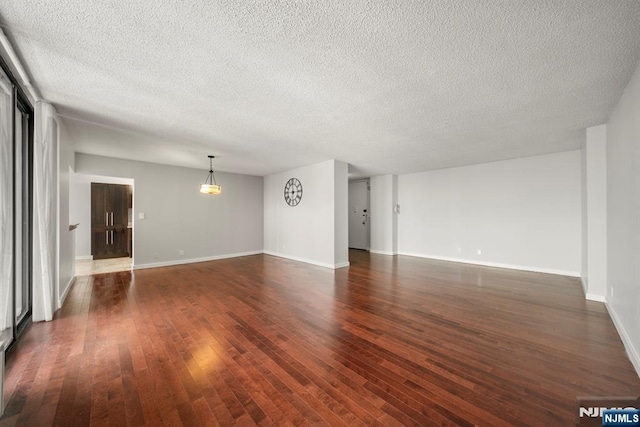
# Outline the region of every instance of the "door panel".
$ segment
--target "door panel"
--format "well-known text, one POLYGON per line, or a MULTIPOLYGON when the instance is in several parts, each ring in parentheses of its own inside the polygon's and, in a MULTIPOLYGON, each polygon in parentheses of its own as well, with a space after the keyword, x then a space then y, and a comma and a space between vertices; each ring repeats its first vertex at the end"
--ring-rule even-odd
POLYGON ((107 217, 106 219, 107 211, 106 205, 105 194, 106 188, 104 184, 91 183, 91 222, 92 226, 107 226, 107 217))
POLYGON ((108 257, 108 248, 107 227, 109 222, 108 217, 106 201, 106 194, 107 188, 105 184, 91 183, 91 231, 92 239, 91 237, 92 256, 96 259, 108 257))
POLYGON ((92 254, 94 259, 125 257, 129 255, 127 244, 128 206, 128 186, 124 185, 92 183, 92 207, 92 254))
POLYGON ((112 199, 111 201, 112 205, 112 213, 113 219, 112 226, 121 227, 126 227, 128 224, 128 186, 122 185, 115 185, 110 188, 112 199))
POLYGON ((112 248, 114 256, 123 257, 128 257, 129 255, 128 251, 127 228, 125 227, 119 227, 113 229, 113 239, 112 248))

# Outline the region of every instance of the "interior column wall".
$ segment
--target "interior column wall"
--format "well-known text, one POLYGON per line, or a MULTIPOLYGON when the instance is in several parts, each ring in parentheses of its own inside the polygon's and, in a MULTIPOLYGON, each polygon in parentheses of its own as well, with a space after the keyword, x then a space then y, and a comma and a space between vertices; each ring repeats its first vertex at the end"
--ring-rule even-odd
POLYGON ((347 267, 348 245, 348 197, 347 164, 333 159, 319 163, 267 176, 264 179, 264 253, 331 268, 347 267), (290 178, 296 178, 302 183, 303 195, 299 205, 289 206, 284 198, 284 187, 290 178))
POLYGON ((370 178, 370 206, 371 210, 370 214, 371 232, 371 252, 388 255, 395 255, 397 252, 397 213, 393 210, 397 203, 397 193, 398 189, 397 180, 397 175, 385 175, 381 176, 375 176, 370 178))
POLYGON ((606 153, 606 125, 602 125, 588 128, 586 132, 586 140, 582 150, 583 164, 583 184, 583 198, 582 202, 583 208, 583 254, 582 277, 587 299, 605 302, 607 275, 607 232, 606 153))

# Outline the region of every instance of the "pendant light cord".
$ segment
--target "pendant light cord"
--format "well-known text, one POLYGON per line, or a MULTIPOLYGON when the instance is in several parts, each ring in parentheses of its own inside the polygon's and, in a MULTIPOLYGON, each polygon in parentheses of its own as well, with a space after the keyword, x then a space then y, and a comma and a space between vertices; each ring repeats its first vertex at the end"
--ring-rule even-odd
POLYGON ((217 181, 216 183, 214 172, 212 168, 212 158, 213 160, 214 156, 209 156, 210 162, 210 168, 209 173, 204 183, 205 184, 213 185, 213 184, 217 185, 217 181))

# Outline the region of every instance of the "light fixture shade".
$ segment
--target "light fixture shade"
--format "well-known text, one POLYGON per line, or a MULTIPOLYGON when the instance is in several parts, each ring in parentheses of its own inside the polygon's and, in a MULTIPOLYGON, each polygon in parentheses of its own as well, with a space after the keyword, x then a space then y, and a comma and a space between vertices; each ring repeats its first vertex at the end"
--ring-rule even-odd
POLYGON ((200 191, 201 193, 208 194, 221 194, 221 187, 220 185, 210 184, 201 184, 200 191))
POLYGON ((221 186, 216 184, 214 173, 212 166, 212 160, 216 156, 209 155, 208 157, 210 161, 210 167, 209 172, 206 179, 203 184, 201 184, 200 188, 200 192, 204 194, 208 194, 213 195, 221 194, 221 186))

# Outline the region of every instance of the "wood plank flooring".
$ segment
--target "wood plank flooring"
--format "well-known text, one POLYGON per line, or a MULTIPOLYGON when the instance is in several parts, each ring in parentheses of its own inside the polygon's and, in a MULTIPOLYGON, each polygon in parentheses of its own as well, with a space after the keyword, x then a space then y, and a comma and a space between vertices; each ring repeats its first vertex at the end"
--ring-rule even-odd
POLYGON ((351 267, 334 271, 265 255, 162 268, 78 277, 63 307, 52 322, 33 324, 8 357, 6 372, 7 406, 0 425, 34 426, 283 425, 471 425, 492 426, 525 425, 554 426, 575 424, 577 396, 640 395, 640 380, 635 373, 603 304, 586 301, 577 278, 514 271, 399 256, 391 257, 351 251, 351 267))

